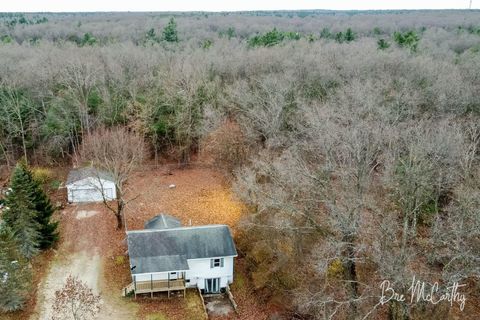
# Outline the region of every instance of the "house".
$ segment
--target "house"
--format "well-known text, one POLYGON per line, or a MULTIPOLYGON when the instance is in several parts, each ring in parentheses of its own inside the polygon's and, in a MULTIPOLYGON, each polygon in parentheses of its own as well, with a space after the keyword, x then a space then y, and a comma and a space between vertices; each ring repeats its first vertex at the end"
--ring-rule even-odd
POLYGON ((153 296, 154 292, 168 292, 176 290, 183 290, 197 287, 203 293, 219 293, 224 291, 228 285, 233 282, 233 271, 234 259, 237 253, 229 228, 225 225, 211 225, 187 227, 180 227, 177 218, 162 214, 149 221, 145 224, 148 229, 131 231, 126 232, 132 279, 132 283, 124 289, 124 295, 132 292, 136 295, 142 293, 149 293, 153 296))
POLYGON ((66 182, 68 202, 72 203, 83 202, 99 202, 103 201, 105 195, 105 200, 111 200, 116 199, 116 190, 114 180, 107 172, 101 171, 91 167, 85 167, 87 168, 72 169, 69 174, 66 182))

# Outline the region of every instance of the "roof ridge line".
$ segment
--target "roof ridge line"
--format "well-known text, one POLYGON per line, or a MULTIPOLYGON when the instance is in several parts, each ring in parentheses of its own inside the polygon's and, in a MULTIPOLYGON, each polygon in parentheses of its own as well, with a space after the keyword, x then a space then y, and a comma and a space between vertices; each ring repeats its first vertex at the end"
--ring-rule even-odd
POLYGON ((191 226, 185 226, 173 228, 157 229, 149 229, 133 230, 129 230, 128 229, 127 234, 132 233, 137 233, 158 232, 177 231, 182 230, 201 229, 206 228, 225 227, 229 228, 229 226, 225 224, 211 224, 211 225, 191 226))

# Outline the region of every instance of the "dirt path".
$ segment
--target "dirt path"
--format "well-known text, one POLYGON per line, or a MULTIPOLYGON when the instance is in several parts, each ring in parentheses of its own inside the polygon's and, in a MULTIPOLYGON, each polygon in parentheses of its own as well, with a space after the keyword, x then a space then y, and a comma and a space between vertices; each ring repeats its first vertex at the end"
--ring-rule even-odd
POLYGON ((30 320, 47 320, 51 319, 52 313, 52 306, 54 299, 55 291, 60 289, 69 275, 75 276, 86 283, 95 293, 100 295, 102 299, 100 313, 97 319, 114 320, 135 319, 135 310, 126 306, 126 304, 112 299, 109 295, 102 294, 102 275, 103 265, 101 255, 101 247, 97 246, 93 243, 91 238, 95 238, 96 234, 82 232, 86 226, 97 225, 91 217, 96 216, 93 214, 83 218, 79 222, 78 213, 85 212, 76 207, 68 208, 64 213, 65 219, 62 220, 66 223, 74 223, 74 225, 69 225, 61 231, 64 237, 75 229, 77 231, 74 237, 69 236, 67 241, 62 241, 55 257, 46 276, 40 286, 38 292, 38 301, 35 313, 31 316, 30 320))

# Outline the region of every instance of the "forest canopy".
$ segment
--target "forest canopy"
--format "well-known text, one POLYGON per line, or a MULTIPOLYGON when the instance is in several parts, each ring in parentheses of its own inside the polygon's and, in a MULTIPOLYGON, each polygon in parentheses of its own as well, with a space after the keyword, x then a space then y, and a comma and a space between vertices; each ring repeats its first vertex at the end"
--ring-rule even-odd
MULTIPOLYGON (((413 305, 397 302, 379 305, 379 282, 388 278, 399 291, 406 292, 413 275, 428 282, 467 283, 469 299, 480 299, 480 219, 478 210, 480 190, 480 11, 444 11, 335 13, 318 11, 292 12, 154 14, 150 13, 62 14, 2 14, 0 18, 0 163, 11 168, 20 157, 39 164, 67 163, 78 155, 83 139, 99 129, 121 127, 142 136, 153 158, 168 157, 188 165, 193 154, 208 153, 215 165, 230 179, 238 196, 250 207, 236 240, 241 253, 246 259, 257 294, 266 300, 275 296, 294 313, 317 318, 358 319, 372 314, 396 319, 448 317, 448 305, 441 308, 422 302, 413 305)), ((467 304, 465 312, 475 313, 474 306, 467 304)))

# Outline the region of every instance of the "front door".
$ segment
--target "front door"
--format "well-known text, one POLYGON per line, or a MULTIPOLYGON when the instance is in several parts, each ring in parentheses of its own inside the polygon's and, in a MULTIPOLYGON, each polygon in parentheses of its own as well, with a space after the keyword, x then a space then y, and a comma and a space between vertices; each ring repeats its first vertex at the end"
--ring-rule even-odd
POLYGON ((220 291, 220 278, 214 278, 210 279, 205 279, 205 293, 219 293, 220 291))

